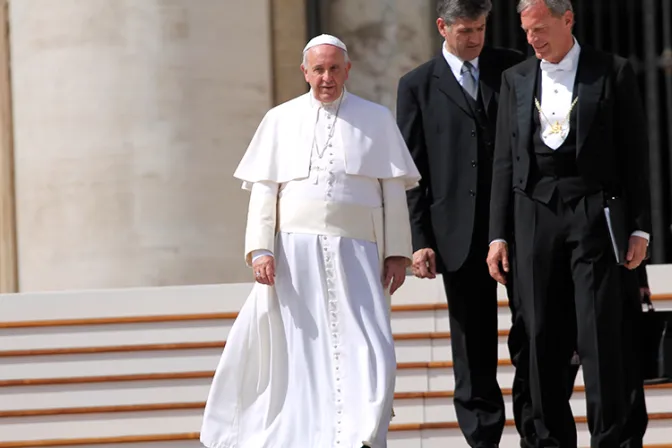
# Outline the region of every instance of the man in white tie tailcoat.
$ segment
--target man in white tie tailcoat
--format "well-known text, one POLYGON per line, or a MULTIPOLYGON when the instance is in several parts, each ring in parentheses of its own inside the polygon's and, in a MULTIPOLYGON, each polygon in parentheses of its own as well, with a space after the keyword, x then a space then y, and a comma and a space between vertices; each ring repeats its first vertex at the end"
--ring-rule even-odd
MULTIPOLYGON (((581 45, 573 36, 574 17, 571 0, 520 0, 521 25, 536 56, 503 72, 496 137, 489 234, 490 248, 487 260, 492 277, 503 284, 508 264, 507 235, 514 234, 516 287, 530 345, 530 391, 539 447, 576 447, 575 423, 566 395, 566 366, 577 344, 582 366, 592 448, 621 447, 632 405, 627 393, 632 355, 632 341, 623 336, 626 284, 646 255, 651 228, 648 171, 648 142, 644 112, 634 72, 628 60, 581 45), (619 203, 626 209, 621 221, 615 215, 612 224, 623 229, 625 254, 624 265, 617 265, 604 208, 619 203), (573 286, 574 295, 563 293, 568 283, 573 286)), ((641 393, 642 385, 634 381, 632 386, 641 393)))

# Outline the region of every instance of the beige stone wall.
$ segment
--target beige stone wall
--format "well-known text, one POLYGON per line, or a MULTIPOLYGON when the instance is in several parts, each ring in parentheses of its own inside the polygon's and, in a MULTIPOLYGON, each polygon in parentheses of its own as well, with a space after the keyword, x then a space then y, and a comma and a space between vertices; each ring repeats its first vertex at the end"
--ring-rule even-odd
POLYGON ((353 66, 347 86, 351 91, 365 98, 383 104, 395 112, 397 83, 400 77, 408 71, 429 59, 433 54, 438 33, 432 22, 435 12, 435 0, 340 0, 326 3, 324 16, 326 20, 325 28, 328 32, 338 36, 347 44, 353 66))
POLYGON ((13 86, 19 284, 22 291, 218 283, 250 280, 242 256, 247 197, 232 174, 261 117, 272 104, 271 31, 268 0, 10 0, 12 82, 13 86))
MULTIPOLYGON (((232 175, 261 117, 270 107, 307 91, 298 67, 306 33, 304 0, 9 0, 11 87, 13 111, 17 262, 19 291, 32 291, 220 283, 250 281, 242 256, 247 197, 232 175)), ((433 55, 436 32, 432 24, 433 0, 341 0, 325 3, 326 31, 338 35, 348 44, 354 65, 348 87, 355 93, 395 109, 397 78, 433 55)))
POLYGON ((14 182, 13 133, 10 75, 8 30, 8 10, 6 1, 0 0, 0 293, 12 293, 17 292, 17 283, 16 234, 14 182))
POLYGON ((274 96, 275 104, 282 103, 306 92, 307 86, 300 69, 302 50, 306 44, 306 0, 271 0, 273 38, 272 39, 274 69, 273 73, 274 83, 274 96))

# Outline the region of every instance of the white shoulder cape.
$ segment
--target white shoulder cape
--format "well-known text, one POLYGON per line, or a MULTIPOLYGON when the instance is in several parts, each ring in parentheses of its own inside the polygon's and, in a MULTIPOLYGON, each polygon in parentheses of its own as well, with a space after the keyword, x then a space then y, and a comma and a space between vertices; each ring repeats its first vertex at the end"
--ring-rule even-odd
MULTIPOLYGON (((389 109, 348 92, 341 105, 333 142, 342 146, 345 154, 345 170, 347 174, 364 176, 381 179, 403 178, 407 189, 417 186, 420 176, 394 118, 389 109)), ((317 109, 311 107, 310 92, 273 108, 266 112, 233 176, 243 181, 243 188, 249 190, 254 182, 265 181, 283 183, 308 177, 317 109)))

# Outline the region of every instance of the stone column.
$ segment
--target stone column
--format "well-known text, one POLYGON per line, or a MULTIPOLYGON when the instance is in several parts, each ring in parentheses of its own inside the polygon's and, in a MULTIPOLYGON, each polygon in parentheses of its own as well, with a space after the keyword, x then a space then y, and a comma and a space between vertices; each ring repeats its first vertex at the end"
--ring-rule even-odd
POLYGON ((347 44, 353 67, 347 84, 350 91, 365 98, 385 105, 394 112, 396 107, 396 91, 399 78, 408 71, 427 60, 434 54, 438 32, 432 22, 435 12, 435 0, 340 0, 325 3, 325 27, 328 32, 341 38, 347 44))
POLYGON ((273 103, 269 0, 246 0, 242 2, 214 0, 10 0, 12 71, 15 117, 15 152, 19 274, 21 291, 129 287, 250 281, 250 274, 243 261, 243 237, 248 197, 232 174, 262 116, 273 103))
POLYGON ((14 179, 14 158, 11 90, 10 79, 10 60, 8 36, 8 5, 6 1, 0 1, 0 8, 0 293, 11 293, 17 291, 17 272, 14 179))
POLYGON ((279 104, 307 92, 307 86, 300 69, 302 50, 306 43, 306 0, 271 0, 272 20, 272 34, 274 89, 274 98, 275 104, 279 104))

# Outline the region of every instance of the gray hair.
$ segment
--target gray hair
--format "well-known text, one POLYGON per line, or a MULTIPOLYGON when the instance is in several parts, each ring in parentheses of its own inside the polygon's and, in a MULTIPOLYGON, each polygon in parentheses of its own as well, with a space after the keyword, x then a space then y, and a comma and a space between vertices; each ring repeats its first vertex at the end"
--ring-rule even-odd
POLYGON ((488 15, 492 8, 492 4, 491 0, 439 0, 437 7, 437 15, 444 20, 449 27, 457 20, 462 19, 475 20, 484 15, 488 15))
MULTIPOLYGON (((304 52, 303 51, 302 61, 302 65, 306 66, 307 67, 308 66, 307 59, 307 54, 310 49, 309 49, 304 52)), ((344 54, 345 62, 346 66, 350 61, 350 59, 347 51, 341 50, 344 54)))
POLYGON ((517 12, 520 13, 526 9, 538 3, 542 3, 546 5, 549 10, 550 10, 552 15, 558 17, 564 15, 568 11, 573 12, 573 8, 571 0, 519 0, 517 8, 517 12))

